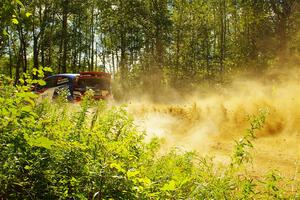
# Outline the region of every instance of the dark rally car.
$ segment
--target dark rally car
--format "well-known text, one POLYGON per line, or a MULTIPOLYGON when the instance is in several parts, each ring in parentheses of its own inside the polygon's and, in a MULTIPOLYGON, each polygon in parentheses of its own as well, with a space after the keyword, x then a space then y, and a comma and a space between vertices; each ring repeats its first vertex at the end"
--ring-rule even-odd
POLYGON ((46 85, 37 87, 35 88, 35 92, 39 94, 41 99, 46 99, 44 98, 52 99, 56 98, 63 90, 67 92, 67 96, 68 100, 73 101, 80 101, 85 92, 90 89, 94 91, 94 98, 97 99, 104 99, 104 100, 112 98, 110 82, 111 78, 110 74, 103 72, 82 72, 79 74, 59 74, 51 76, 45 78, 46 85))

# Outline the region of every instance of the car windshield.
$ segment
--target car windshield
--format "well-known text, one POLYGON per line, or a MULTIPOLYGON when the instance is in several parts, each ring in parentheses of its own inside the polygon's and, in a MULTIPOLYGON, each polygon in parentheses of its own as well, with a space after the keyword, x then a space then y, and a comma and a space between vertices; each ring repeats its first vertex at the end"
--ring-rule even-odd
POLYGON ((110 82, 107 80, 102 79, 98 78, 85 78, 83 79, 79 79, 78 81, 78 85, 80 88, 89 89, 95 89, 106 90, 110 90, 110 82))

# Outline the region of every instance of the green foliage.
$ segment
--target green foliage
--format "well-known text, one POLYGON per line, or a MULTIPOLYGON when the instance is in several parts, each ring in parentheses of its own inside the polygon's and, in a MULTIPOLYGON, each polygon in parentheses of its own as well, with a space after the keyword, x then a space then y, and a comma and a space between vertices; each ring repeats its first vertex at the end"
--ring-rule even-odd
POLYGON ((262 128, 265 122, 267 114, 267 110, 260 110, 258 114, 259 115, 249 116, 250 126, 251 127, 246 130, 246 133, 243 138, 242 138, 238 141, 236 141, 236 143, 233 156, 232 157, 232 164, 235 165, 240 165, 246 162, 250 161, 251 157, 250 156, 249 149, 253 148, 252 140, 255 139, 255 133, 262 128))
POLYGON ((92 0, 61 1, 55 0, 2 0, 0 6, 0 54, 1 72, 15 78, 16 83, 20 75, 40 66, 54 66, 54 71, 59 73, 85 71, 104 70, 111 72, 115 78, 120 78, 120 92, 137 89, 130 86, 139 85, 141 90, 147 89, 154 96, 158 96, 155 91, 168 87, 179 89, 189 89, 199 84, 226 83, 226 78, 236 72, 248 70, 260 73, 278 61, 280 66, 287 65, 286 61, 299 54, 299 14, 300 6, 299 1, 291 0, 280 1, 234 0, 212 0, 208 1, 200 0, 174 0, 170 1, 162 0, 104 0, 100 1, 92 0), (286 59, 276 59, 277 56, 286 59))
MULTIPOLYGON (((36 95, 28 91, 28 84, 15 87, 10 84, 11 80, 1 76, 0 95, 0 199, 7 199, 254 199, 291 198, 296 196, 297 191, 288 192, 280 184, 285 180, 273 172, 265 178, 254 179, 242 171, 241 165, 247 163, 248 153, 257 130, 262 127, 266 116, 265 112, 261 112, 256 116, 250 117, 250 126, 242 141, 237 142, 233 155, 232 164, 224 166, 216 166, 212 159, 199 157, 195 152, 186 152, 177 148, 161 156, 157 155, 160 145, 159 139, 155 138, 149 143, 144 143, 144 133, 137 130, 133 123, 132 117, 128 115, 124 107, 108 107, 104 101, 95 101, 91 98, 93 94, 89 91, 80 104, 75 105, 58 100, 54 102, 45 101, 36 104, 36 95)), ((24 78, 24 83, 38 83, 38 81, 24 78)))

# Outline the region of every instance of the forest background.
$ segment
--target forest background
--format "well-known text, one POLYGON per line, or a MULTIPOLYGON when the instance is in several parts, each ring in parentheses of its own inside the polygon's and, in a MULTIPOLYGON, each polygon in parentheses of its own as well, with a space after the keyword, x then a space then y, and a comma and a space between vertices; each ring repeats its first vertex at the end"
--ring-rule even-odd
POLYGON ((3 0, 0 4, 0 73, 8 75, 17 83, 22 74, 30 71, 34 68, 45 67, 51 67, 54 73, 60 73, 105 70, 113 74, 118 85, 115 90, 122 91, 130 89, 138 91, 145 88, 156 97, 158 89, 163 88, 190 89, 202 84, 207 84, 211 86, 221 83, 225 83, 230 75, 244 71, 261 74, 271 67, 276 67, 280 70, 285 70, 290 62, 299 63, 300 41, 300 3, 296 0, 212 0, 208 1, 200 0, 95 0, 23 0, 3 0))

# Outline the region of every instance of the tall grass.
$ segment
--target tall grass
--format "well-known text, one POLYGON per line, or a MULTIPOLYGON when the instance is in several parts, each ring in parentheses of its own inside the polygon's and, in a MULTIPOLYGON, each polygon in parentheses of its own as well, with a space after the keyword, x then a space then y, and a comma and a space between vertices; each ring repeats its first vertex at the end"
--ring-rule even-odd
POLYGON ((149 143, 144 142, 145 133, 138 131, 134 125, 132 117, 127 114, 125 107, 108 107, 104 101, 94 101, 90 98, 93 94, 88 94, 78 106, 66 102, 61 98, 54 102, 45 101, 40 103, 34 103, 37 97, 29 91, 29 85, 14 87, 2 76, 0 91, 0 199, 287 199, 299 199, 299 187, 290 192, 288 186, 298 184, 288 182, 274 172, 262 177, 254 178, 243 171, 243 165, 247 164, 251 157, 252 140, 255 139, 255 132, 263 126, 266 116, 266 112, 260 112, 255 116, 250 117, 250 126, 243 138, 237 142, 233 150, 231 163, 221 167, 216 166, 211 159, 200 157, 194 152, 186 152, 175 148, 161 157, 157 155, 160 145, 159 139, 155 138, 149 143))

